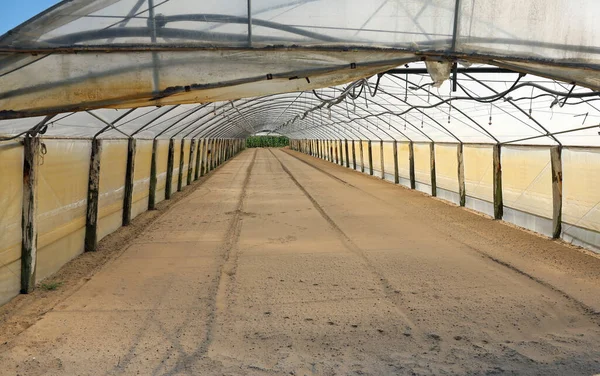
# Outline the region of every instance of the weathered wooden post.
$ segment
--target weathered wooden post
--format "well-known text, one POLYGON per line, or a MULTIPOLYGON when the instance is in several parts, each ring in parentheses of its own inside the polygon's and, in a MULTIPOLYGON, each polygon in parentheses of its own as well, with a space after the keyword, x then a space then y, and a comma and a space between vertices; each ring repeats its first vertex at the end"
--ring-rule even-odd
POLYGON ((122 217, 122 226, 128 226, 131 221, 131 215, 133 195, 134 182, 135 164, 136 144, 136 140, 132 137, 128 138, 127 162, 125 179, 124 190, 123 206, 122 217))
POLYGON ((550 148, 551 159, 552 175, 553 208, 553 238, 560 238, 562 230, 562 185, 563 181, 562 172, 562 146, 554 146, 550 148))
POLYGON ((156 197, 157 175, 157 166, 158 140, 154 138, 153 142, 152 153, 151 166, 149 187, 148 210, 156 210, 156 197))
POLYGON ((395 184, 399 184, 399 174, 398 155, 398 144, 396 140, 394 140, 393 143, 393 148, 394 168, 394 180, 395 184))
POLYGON ((365 172, 364 163, 364 153, 363 149, 364 149, 363 145, 363 141, 361 140, 359 140, 360 150, 360 156, 361 168, 361 172, 363 173, 365 172))
POLYGON ((465 185, 464 162, 464 157, 463 153, 464 151, 464 147, 462 143, 457 144, 458 173, 458 180, 459 198, 460 196, 459 203, 463 208, 466 204, 466 189, 465 185))
POLYGON ((183 173, 184 165, 185 144, 185 140, 183 137, 181 140, 180 153, 179 164, 178 175, 178 179, 177 190, 178 192, 182 191, 183 187, 183 177, 184 171, 183 173))
POLYGON ((356 155, 355 142, 356 141, 352 140, 352 154, 353 170, 356 170, 356 155))
POLYGON ((373 166, 372 149, 372 142, 370 139, 368 142, 368 151, 369 169, 369 174, 372 176, 374 172, 373 170, 373 166))
POLYGON ((190 146, 190 150, 188 166, 187 177, 187 185, 191 184, 193 180, 193 175, 195 159, 195 150, 196 152, 195 143, 195 139, 191 139, 190 146))
POLYGON ((501 220, 503 216, 503 205, 502 182, 501 155, 501 148, 500 144, 495 144, 493 147, 493 188, 494 194, 493 198, 494 204, 494 219, 501 220))
POLYGON ((172 192, 172 180, 174 169, 174 139, 169 139, 168 157, 167 164, 166 178, 165 193, 165 199, 168 200, 171 198, 172 192))
POLYGON ((97 234, 98 212, 99 189, 102 146, 102 140, 95 138, 92 140, 88 183, 87 205, 86 214, 86 225, 84 246, 85 252, 92 252, 97 250, 97 234))
POLYGON ((37 259, 37 252, 38 230, 36 214, 37 212, 37 181, 38 167, 40 163, 40 157, 41 141, 37 136, 26 135, 24 139, 23 189, 22 216, 22 233, 21 256, 21 293, 27 294, 33 291, 35 287, 37 259))
POLYGON ((348 140, 346 139, 344 140, 345 154, 345 160, 346 164, 345 164, 348 169, 350 167, 349 154, 348 140))
POLYGON ((199 179, 201 172, 200 173, 201 165, 201 141, 199 138, 196 142, 195 163, 194 179, 195 181, 199 179))
POLYGON ((411 189, 416 189, 415 167, 414 158, 414 143, 411 141, 409 141, 409 171, 410 185, 411 189))
POLYGON ((431 194, 433 197, 437 196, 436 170, 435 157, 435 145, 433 141, 430 144, 430 164, 431 186, 431 194))
POLYGON ((384 158, 384 147, 383 140, 380 140, 380 155, 381 173, 381 179, 385 179, 385 175, 384 158))

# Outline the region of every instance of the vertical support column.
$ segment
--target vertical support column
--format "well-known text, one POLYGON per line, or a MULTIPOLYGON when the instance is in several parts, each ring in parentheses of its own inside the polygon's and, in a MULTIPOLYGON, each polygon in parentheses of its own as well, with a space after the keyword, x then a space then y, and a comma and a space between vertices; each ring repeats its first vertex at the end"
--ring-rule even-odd
POLYGON ((459 198, 459 203, 462 208, 466 205, 466 189, 465 185, 464 164, 464 158, 463 154, 464 146, 461 142, 457 146, 458 173, 458 180, 459 198))
POLYGON ((360 150, 360 154, 361 168, 361 172, 363 173, 365 172, 364 163, 364 153, 363 149, 364 149, 362 140, 359 140, 360 150))
POLYGON ((553 208, 553 238, 557 239, 560 238, 562 230, 562 185, 563 181, 562 170, 562 146, 554 146, 550 148, 551 159, 552 175, 553 208))
POLYGON ((369 174, 372 176, 374 172, 373 169, 372 146, 372 142, 370 139, 368 142, 368 151, 369 169, 369 174))
POLYGON ((158 140, 154 139, 153 141, 151 165, 149 187, 148 210, 155 210, 156 206, 156 197, 157 175, 157 158, 158 140))
POLYGON ((193 170, 195 159, 195 155, 196 147, 195 149, 196 144, 196 140, 195 139, 191 139, 190 146, 190 151, 188 167, 187 176, 187 185, 191 184, 193 180, 193 170))
POLYGON ((100 165, 102 150, 102 140, 95 138, 92 141, 91 150, 89 171, 87 200, 86 219, 85 242, 84 248, 86 252, 92 252, 97 250, 97 233, 98 211, 99 190, 100 176, 100 165))
POLYGON ((502 219, 503 215, 503 205, 502 182, 501 155, 501 148, 500 144, 493 145, 493 188, 494 214, 494 218, 498 220, 502 219))
POLYGON ((398 155, 398 147, 397 142, 395 139, 393 142, 393 148, 394 168, 394 182, 395 184, 399 184, 399 174, 398 155))
POLYGON ((348 140, 346 139, 344 140, 345 156, 345 164, 348 169, 350 167, 349 154, 348 140))
POLYGON ((356 170, 356 155, 355 142, 356 141, 352 140, 352 156, 353 170, 356 170))
POLYGON ((200 142, 202 146, 201 149, 201 156, 200 175, 201 177, 205 175, 206 173, 206 164, 207 158, 206 160, 207 152, 207 147, 208 149, 207 140, 205 139, 201 139, 200 142))
POLYGON ((333 148, 332 141, 330 140, 328 140, 328 144, 330 153, 329 156, 329 160, 330 162, 334 162, 333 153, 333 148))
POLYGON ((134 176, 135 166, 136 141, 132 136, 128 140, 127 163, 125 180, 124 191, 123 207, 122 216, 122 226, 128 226, 131 221, 131 215, 133 195, 134 176))
POLYGON ((36 215, 37 211, 37 176, 40 157, 40 151, 41 143, 39 138, 26 135, 24 141, 23 189, 22 218, 22 235, 21 258, 21 294, 27 294, 33 291, 35 287, 37 259, 37 251, 38 231, 36 215))
POLYGON ((437 195, 436 171, 435 158, 435 145, 433 141, 432 141, 430 145, 430 164, 431 186, 431 195, 434 197, 438 196, 437 195))
POLYGON ((380 155, 381 173, 381 179, 384 180, 385 178, 384 156, 384 152, 383 147, 384 147, 383 140, 380 140, 380 155))
POLYGON ((411 141, 409 141, 409 171, 410 185, 411 189, 416 189, 415 169, 414 156, 414 143, 411 141))
POLYGON ((196 143, 195 162, 195 166, 194 179, 195 181, 199 179, 200 175, 201 163, 201 141, 199 138, 196 143))
POLYGON ((170 199, 172 194, 172 180, 174 168, 174 140, 170 139, 169 141, 168 156, 166 176, 165 195, 166 200, 170 199))
POLYGON ((178 192, 182 191, 183 185, 183 174, 184 162, 185 140, 183 137, 181 141, 180 151, 179 166, 178 175, 178 179, 177 190, 178 192))

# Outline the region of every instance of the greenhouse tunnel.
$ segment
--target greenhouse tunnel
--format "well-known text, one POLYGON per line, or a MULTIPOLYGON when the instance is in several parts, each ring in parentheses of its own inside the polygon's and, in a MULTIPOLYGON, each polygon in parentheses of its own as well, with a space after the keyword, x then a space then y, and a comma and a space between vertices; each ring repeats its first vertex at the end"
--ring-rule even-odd
MULTIPOLYGON (((514 280, 527 276, 594 324, 565 325, 566 331, 590 330, 572 349, 543 361, 532 355, 534 366, 516 362, 506 368, 520 374, 599 374, 600 312, 600 4, 593 0, 64 0, 0 36, 0 305, 11 312, 19 308, 18 299, 40 300, 40 288, 87 253, 102 253, 112 239, 133 225, 137 232, 111 247, 120 248, 152 236, 163 216, 169 233, 185 233, 186 226, 206 236, 216 220, 228 222, 232 232, 219 242, 223 260, 209 274, 224 275, 215 282, 213 304, 218 312, 222 290, 234 295, 237 281, 226 276, 231 255, 245 236, 270 243, 281 238, 281 248, 301 237, 316 238, 321 235, 243 229, 255 217, 248 208, 253 197, 283 213, 299 204, 286 200, 294 188, 338 239, 372 270, 385 296, 404 293, 395 273, 376 268, 368 246, 416 248, 399 263, 425 261, 412 260, 426 245, 419 246, 410 226, 396 225, 394 217, 414 212, 461 229, 449 238, 475 237, 464 245, 485 253, 483 243, 493 244, 499 253, 484 255, 515 275, 514 280), (225 195, 203 209, 191 210, 208 192, 240 189, 239 205, 210 219, 196 219, 198 211, 216 212, 234 198, 225 195), (405 194, 388 215, 390 231, 363 207, 381 205, 374 202, 405 194), (284 148, 246 148, 246 138, 257 136, 286 136, 284 148), (152 213, 158 213, 144 228, 134 225, 152 213), (345 193, 344 188, 363 191, 358 197, 345 193), (356 203, 373 196, 374 204, 356 203), (476 221, 486 231, 468 227, 476 221)), ((375 361, 366 374, 404 374, 412 369, 417 375, 491 371, 494 363, 445 368, 443 360, 429 373, 414 364, 400 371, 385 370, 375 361)), ((205 350, 213 345, 204 339, 202 351, 153 370, 160 375, 180 371, 194 355, 233 349, 205 350)), ((7 344, 0 354, 0 364, 17 364, 21 356, 7 344)), ((124 374, 153 368, 126 368, 135 362, 98 369, 124 374)), ((81 361, 70 359, 68 367, 56 372, 86 373, 81 361)), ((220 334, 218 314, 205 318, 213 327, 207 336, 220 334)), ((339 365, 313 365, 313 374, 325 374, 339 365)), ((270 371, 287 373, 301 369, 278 363, 270 371)), ((290 213, 279 221, 311 227, 290 213)), ((538 298, 524 295, 515 305, 538 298)), ((447 262, 441 257, 428 260, 436 265, 447 262)), ((227 368, 210 368, 213 375, 227 368)))

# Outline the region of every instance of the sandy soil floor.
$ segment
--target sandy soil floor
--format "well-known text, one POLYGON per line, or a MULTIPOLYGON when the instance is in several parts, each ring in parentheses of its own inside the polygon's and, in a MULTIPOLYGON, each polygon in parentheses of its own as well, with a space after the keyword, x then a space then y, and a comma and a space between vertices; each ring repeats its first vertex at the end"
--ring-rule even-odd
POLYGON ((248 149, 210 175, 209 179, 172 206, 135 237, 125 251, 99 269, 90 279, 14 338, 0 344, 0 375, 118 375, 122 374, 265 375, 434 375, 447 374, 592 375, 600 372, 600 259, 558 242, 545 239, 420 194, 302 154, 282 150, 248 149))

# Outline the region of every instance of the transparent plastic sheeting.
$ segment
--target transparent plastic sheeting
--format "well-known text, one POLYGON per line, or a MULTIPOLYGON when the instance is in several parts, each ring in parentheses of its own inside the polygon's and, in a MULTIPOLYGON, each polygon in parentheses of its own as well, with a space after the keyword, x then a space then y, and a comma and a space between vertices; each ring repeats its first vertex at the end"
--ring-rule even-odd
POLYGON ((0 142, 0 175, 1 179, 0 190, 0 306, 19 293, 20 288, 21 260, 21 230, 23 183, 23 148, 19 142, 0 142))
MULTIPOLYGON (((66 263, 84 251, 91 140, 41 139, 44 146, 38 167, 36 220, 38 227, 38 245, 36 278, 38 282, 56 272, 66 263)), ((20 289, 21 258, 23 179, 23 145, 19 142, 0 142, 0 235, 0 305, 17 295, 20 289)), ((99 190, 97 235, 99 240, 121 227, 123 210, 124 188, 127 160, 127 140, 102 140, 99 190)), ((148 209, 149 186, 153 140, 137 140, 135 158, 132 205, 132 219, 148 209)), ((169 140, 158 140, 156 153, 157 173, 156 203, 165 199, 166 174, 168 160, 169 140)), ((178 191, 179 155, 182 143, 178 140, 175 145, 172 193, 178 191)), ((191 140, 186 140, 184 146, 184 164, 182 180, 183 186, 187 185, 187 176, 190 159, 191 140)), ((194 145, 194 157, 192 161, 192 173, 195 173, 195 155, 198 145, 197 141, 194 145)))
MULTIPOLYGON (((550 154, 550 148, 542 146, 502 146, 501 154, 504 214, 503 220, 547 236, 552 236, 553 202, 550 154)), ((597 188, 600 184, 600 149, 572 147, 562 149, 563 192, 562 209, 562 220, 563 224, 561 237, 566 241, 595 251, 600 253, 600 192, 597 188)), ((466 207, 488 215, 493 216, 493 147, 489 145, 470 145, 464 144, 463 151, 465 182, 466 207)), ((458 197, 458 144, 435 144, 436 166, 436 183, 438 190, 438 196, 456 204, 458 197), (440 195, 440 189, 448 191, 449 195, 440 195)), ((416 189, 431 194, 430 165, 430 144, 414 144, 416 189)), ((397 142, 399 183, 410 189, 409 143, 397 142)), ((374 151, 376 142, 372 142, 373 165, 381 165, 380 155, 374 151)), ((384 144, 384 165, 387 170, 388 164, 387 158, 391 153, 391 142, 389 148, 384 144)), ((368 162, 368 144, 364 142, 364 160, 368 162)), ((389 166, 393 177, 393 157, 389 166)), ((357 170, 361 160, 357 156, 357 170)), ((365 168, 364 173, 369 174, 369 169, 365 168)))
POLYGON ((413 146, 414 150, 414 163, 415 173, 416 189, 426 193, 431 194, 431 155, 430 144, 415 143, 413 146))
POLYGON ((150 181, 151 165, 153 141, 149 140, 138 140, 136 143, 136 148, 134 172, 133 192, 132 203, 131 217, 134 218, 148 209, 149 183, 150 181))
POLYGON ((166 182, 168 162, 169 140, 158 140, 156 159, 157 159, 157 180, 156 195, 155 202, 157 203, 162 201, 165 199, 166 187, 166 182))
POLYGON ((0 64, 1 109, 9 111, 67 111, 67 106, 105 107, 122 104, 131 107, 153 100, 155 104, 199 102, 295 91, 335 85, 385 70, 385 66, 349 71, 348 65, 355 62, 359 67, 367 62, 396 60, 396 65, 430 56, 437 60, 440 55, 465 59, 471 62, 517 67, 522 70, 598 88, 600 80, 596 73, 600 64, 600 4, 595 0, 493 0, 483 1, 429 0, 403 1, 315 0, 231 0, 216 2, 181 0, 154 2, 153 14, 149 12, 148 3, 136 0, 76 0, 62 2, 0 38, 0 48, 5 54, 0 64), (289 81, 290 77, 304 77, 311 71, 310 83, 303 79, 289 81), (273 79, 267 82, 267 74, 273 74, 273 79), (318 68, 330 72, 318 74, 318 68))
POLYGON ((549 148, 511 147, 502 147, 501 151, 503 200, 504 206, 546 218, 551 219, 553 211, 552 186, 552 173, 549 148))
POLYGON ((562 154, 563 178, 563 237, 567 240, 579 245, 594 244, 600 253, 600 196, 598 187, 600 187, 600 173, 598 167, 600 163, 600 150, 584 148, 564 148, 562 154), (589 228, 594 232, 581 231, 589 228))
POLYGON ((127 152, 128 144, 126 140, 103 140, 102 145, 99 191, 97 236, 99 240, 118 229, 122 224, 124 189, 126 170, 127 152))
POLYGON ((452 192, 458 193, 458 168, 457 147, 456 145, 436 144, 434 149, 435 153, 436 181, 437 187, 448 190, 452 192))
POLYGON ((45 278, 57 271, 64 264, 84 251, 84 245, 89 167, 91 148, 91 142, 87 141, 59 140, 45 140, 46 154, 41 156, 41 162, 38 172, 38 197, 37 210, 38 232, 38 247, 36 277, 37 281, 45 278))

